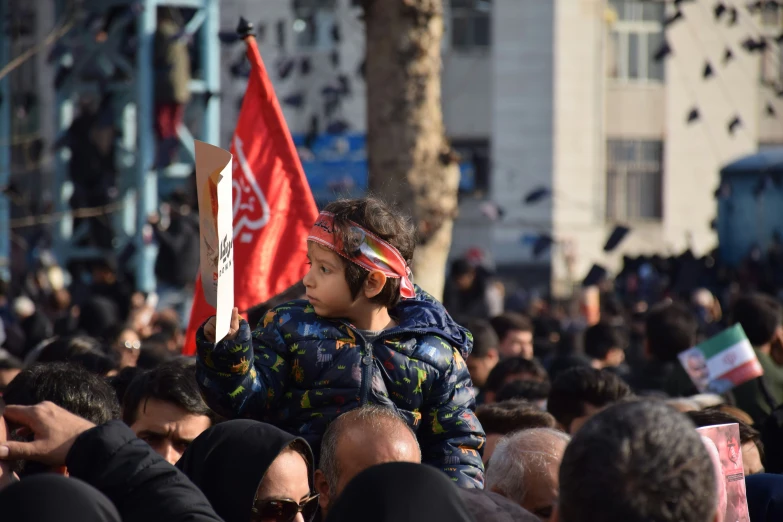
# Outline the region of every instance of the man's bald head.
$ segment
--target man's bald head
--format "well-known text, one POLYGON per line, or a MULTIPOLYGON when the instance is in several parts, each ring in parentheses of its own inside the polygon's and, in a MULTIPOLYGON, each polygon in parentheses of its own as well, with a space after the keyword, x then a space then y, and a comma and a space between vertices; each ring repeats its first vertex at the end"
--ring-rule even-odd
POLYGON ((486 480, 486 489, 502 495, 518 504, 543 520, 550 520, 558 495, 559 485, 558 470, 570 437, 562 432, 547 428, 537 428, 519 431, 508 436, 499 442, 487 467, 486 480))
POLYGON ((319 468, 316 473, 316 487, 320 495, 321 505, 325 512, 334 502, 351 479, 369 467, 388 462, 421 462, 421 453, 415 434, 404 420, 392 409, 374 405, 369 405, 351 411, 340 416, 331 423, 326 431, 322 440, 320 462, 319 468))

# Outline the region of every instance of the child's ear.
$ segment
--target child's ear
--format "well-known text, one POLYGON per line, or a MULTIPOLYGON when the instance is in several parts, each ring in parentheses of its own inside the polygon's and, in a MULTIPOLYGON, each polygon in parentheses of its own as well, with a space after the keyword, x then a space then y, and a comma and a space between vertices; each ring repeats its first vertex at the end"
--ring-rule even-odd
POLYGON ((365 281, 363 290, 366 298, 370 299, 378 295, 383 289, 388 278, 382 272, 375 270, 369 273, 365 281))

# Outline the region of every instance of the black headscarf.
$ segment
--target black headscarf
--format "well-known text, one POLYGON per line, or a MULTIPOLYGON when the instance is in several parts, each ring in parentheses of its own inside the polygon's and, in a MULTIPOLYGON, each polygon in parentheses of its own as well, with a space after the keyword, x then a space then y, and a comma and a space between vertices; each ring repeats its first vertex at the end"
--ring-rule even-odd
POLYGON ((539 522, 538 518, 510 500, 496 493, 474 489, 460 489, 459 493, 464 502, 468 510, 477 522, 539 522))
POLYGON ((110 500, 95 488, 76 479, 53 474, 45 474, 28 478, 12 485, 0 492, 0 517, 17 522, 122 522, 119 513, 110 500))
POLYGON ((395 462, 372 467, 357 475, 348 485, 328 514, 326 522, 365 522, 371 520, 375 522, 429 522, 438 521, 461 522, 474 522, 456 487, 442 471, 426 465, 401 462, 395 462))
POLYGON ((752 522, 775 522, 783 520, 783 476, 770 474, 758 474, 749 476, 745 478, 748 507, 749 509, 750 518, 752 522))
POLYGON ((267 424, 251 420, 232 420, 217 425, 207 430, 197 437, 185 452, 177 465, 205 495, 218 515, 226 522, 248 522, 251 518, 251 511, 258 487, 266 472, 278 455, 295 441, 301 441, 302 447, 307 448, 307 460, 311 491, 313 486, 312 476, 314 464, 312 452, 304 440, 267 424))

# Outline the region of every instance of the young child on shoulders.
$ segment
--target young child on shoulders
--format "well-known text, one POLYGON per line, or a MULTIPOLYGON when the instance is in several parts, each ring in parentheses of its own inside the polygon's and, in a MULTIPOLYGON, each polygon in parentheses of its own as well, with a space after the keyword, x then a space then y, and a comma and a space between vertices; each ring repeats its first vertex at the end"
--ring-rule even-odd
POLYGON ((308 237, 309 270, 304 279, 307 299, 294 301, 270 310, 253 332, 234 308, 229 336, 215 345, 215 317, 208 320, 197 333, 197 379, 208 404, 218 413, 229 418, 244 417, 259 419, 306 438, 316 451, 328 424, 341 414, 368 403, 393 407, 417 433, 424 462, 444 470, 460 487, 483 487, 482 453, 485 435, 473 412, 474 392, 465 361, 472 347, 472 335, 454 322, 439 302, 412 283, 408 266, 414 250, 414 231, 409 221, 376 198, 334 201, 320 214, 308 237))

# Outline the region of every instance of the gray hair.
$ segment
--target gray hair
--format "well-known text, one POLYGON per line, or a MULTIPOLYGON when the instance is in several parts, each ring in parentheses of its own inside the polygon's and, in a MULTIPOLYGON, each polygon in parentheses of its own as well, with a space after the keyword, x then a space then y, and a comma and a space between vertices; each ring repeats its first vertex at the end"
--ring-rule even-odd
POLYGON ((487 466, 485 490, 500 492, 509 499, 522 504, 531 482, 536 480, 536 475, 545 472, 547 465, 554 461, 559 462, 562 458, 565 447, 570 441, 570 436, 560 431, 548 428, 534 428, 513 433, 500 440, 487 466))
POLYGON ((331 492, 336 491, 340 473, 336 452, 338 442, 348 428, 361 425, 364 429, 379 433, 393 433, 395 427, 409 432, 420 451, 415 433, 410 427, 404 418, 391 408, 377 405, 366 405, 339 416, 330 423, 324 434, 321 444, 321 450, 319 468, 323 473, 331 492))

